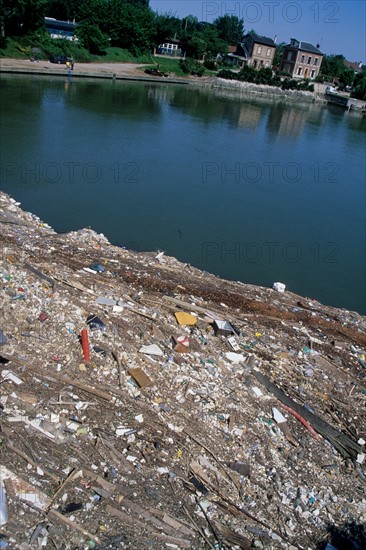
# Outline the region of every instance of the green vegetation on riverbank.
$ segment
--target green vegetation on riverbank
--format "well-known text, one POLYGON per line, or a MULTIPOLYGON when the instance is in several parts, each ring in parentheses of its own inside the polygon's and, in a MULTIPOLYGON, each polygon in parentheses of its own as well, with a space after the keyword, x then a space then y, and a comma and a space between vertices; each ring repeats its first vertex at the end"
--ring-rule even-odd
POLYGON ((314 85, 310 83, 310 79, 307 79, 300 81, 285 77, 278 72, 274 76, 271 68, 264 68, 257 70, 247 66, 246 66, 239 72, 235 72, 228 70, 220 70, 217 77, 229 80, 235 80, 243 82, 248 82, 252 83, 279 87, 285 90, 297 90, 314 92, 314 85))
MULTIPOLYGON (((152 52, 162 43, 175 39, 188 58, 179 63, 177 59, 159 59, 161 70, 178 76, 211 74, 224 66, 217 67, 217 56, 223 60, 230 46, 240 42, 244 34, 244 20, 234 15, 221 15, 211 23, 199 21, 197 17, 189 15, 181 19, 170 13, 157 13, 152 10, 148 0, 37 0, 3 0, 0 18, 0 56, 24 59, 32 57, 47 59, 57 56, 71 57, 77 62, 110 62, 154 63, 152 52), (45 16, 63 21, 77 22, 72 28, 75 40, 51 39, 45 25, 45 16)), ((344 55, 324 55, 317 81, 333 83, 341 90, 349 90, 357 98, 366 100, 366 71, 358 74, 347 64, 344 55)), ((238 78, 251 82, 284 86, 288 89, 306 89, 311 91, 311 85, 290 78, 280 83, 276 72, 264 83, 250 75, 238 78)), ((285 42, 277 45, 273 63, 274 71, 279 68, 285 42)))
POLYGON ((159 69, 161 72, 166 73, 174 74, 177 76, 186 76, 186 75, 180 66, 180 61, 178 57, 178 59, 164 58, 160 57, 158 58, 154 58, 154 64, 151 64, 147 67, 143 67, 143 69, 159 69))

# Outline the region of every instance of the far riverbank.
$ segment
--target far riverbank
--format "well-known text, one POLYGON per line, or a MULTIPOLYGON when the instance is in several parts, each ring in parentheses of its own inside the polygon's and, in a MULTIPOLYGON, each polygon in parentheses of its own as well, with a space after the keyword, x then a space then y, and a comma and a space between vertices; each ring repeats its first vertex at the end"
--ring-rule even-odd
MULTIPOLYGON (((193 85, 222 92, 229 96, 238 94, 253 95, 267 99, 285 99, 291 101, 320 102, 326 103, 323 92, 323 85, 317 83, 315 93, 292 90, 283 90, 272 86, 258 85, 250 83, 225 80, 212 76, 204 77, 186 76, 188 77, 170 76, 166 78, 150 76, 142 71, 144 65, 133 63, 76 63, 71 77, 78 78, 92 78, 154 82, 170 84, 178 84, 193 85)), ((59 65, 44 61, 33 62, 26 60, 3 58, 0 62, 0 72, 15 74, 32 74, 63 77, 68 75, 65 65, 59 65)))

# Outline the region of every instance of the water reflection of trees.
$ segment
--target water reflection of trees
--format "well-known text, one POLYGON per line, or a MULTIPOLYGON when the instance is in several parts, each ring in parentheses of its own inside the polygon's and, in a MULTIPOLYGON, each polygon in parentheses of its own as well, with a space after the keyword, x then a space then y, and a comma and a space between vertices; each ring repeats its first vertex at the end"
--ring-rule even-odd
POLYGON ((124 81, 73 80, 61 77, 55 78, 17 75, 2 78, 2 103, 9 109, 18 108, 19 103, 34 106, 52 102, 56 108, 58 103, 110 116, 116 115, 139 121, 145 117, 155 120, 162 116, 163 109, 169 108, 207 124, 221 122, 233 127, 238 127, 251 131, 255 131, 266 114, 266 131, 273 136, 284 136, 299 137, 303 132, 306 125, 321 127, 331 115, 334 123, 342 123, 345 118, 348 128, 357 132, 366 130, 366 119, 359 114, 345 113, 338 108, 334 113, 323 105, 307 103, 301 104, 289 104, 280 99, 275 101, 269 98, 238 95, 226 93, 211 89, 182 85, 128 82, 124 81))
POLYGON ((91 81, 89 82, 73 82, 69 93, 67 99, 69 103, 80 108, 95 112, 104 113, 111 115, 116 114, 123 116, 129 119, 140 119, 144 112, 150 116, 159 116, 161 109, 161 102, 158 101, 154 93, 152 94, 149 86, 145 86, 138 83, 134 83, 115 81, 101 82, 91 81))

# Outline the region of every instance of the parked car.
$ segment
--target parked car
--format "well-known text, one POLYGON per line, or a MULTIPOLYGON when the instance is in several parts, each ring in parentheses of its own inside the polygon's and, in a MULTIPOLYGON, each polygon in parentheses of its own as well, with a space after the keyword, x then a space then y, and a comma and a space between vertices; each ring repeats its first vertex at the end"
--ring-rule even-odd
POLYGON ((72 58, 66 56, 60 55, 58 56, 54 56, 50 58, 50 62, 52 63, 61 64, 65 64, 68 62, 72 63, 73 62, 72 58))
POLYGON ((327 86, 325 90, 325 93, 328 94, 337 94, 338 92, 335 87, 331 86, 327 86))

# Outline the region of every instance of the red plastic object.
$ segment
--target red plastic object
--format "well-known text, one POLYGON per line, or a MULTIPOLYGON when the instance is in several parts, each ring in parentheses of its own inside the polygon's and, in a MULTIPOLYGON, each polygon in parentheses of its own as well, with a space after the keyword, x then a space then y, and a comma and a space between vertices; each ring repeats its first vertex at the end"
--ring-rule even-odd
POLYGON ((88 335, 88 331, 84 328, 81 332, 81 339, 82 347, 84 358, 86 363, 89 363, 90 359, 90 352, 88 335))

